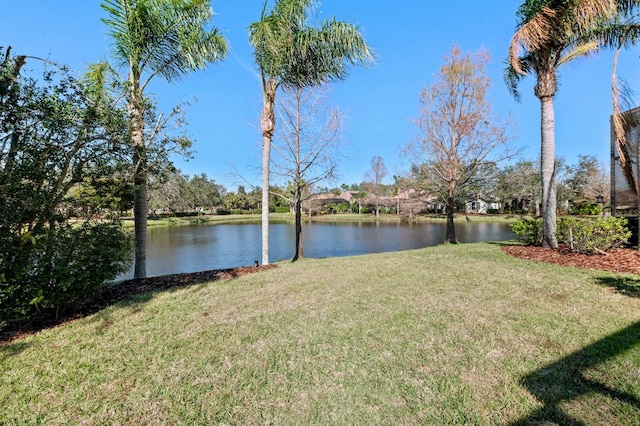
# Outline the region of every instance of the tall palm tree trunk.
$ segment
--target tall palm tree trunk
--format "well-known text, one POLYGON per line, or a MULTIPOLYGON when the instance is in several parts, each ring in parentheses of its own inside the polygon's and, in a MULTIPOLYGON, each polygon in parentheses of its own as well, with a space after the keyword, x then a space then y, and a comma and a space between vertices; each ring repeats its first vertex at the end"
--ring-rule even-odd
POLYGON ((544 96, 540 98, 541 102, 541 163, 542 197, 543 237, 542 241, 543 247, 555 249, 558 245, 556 231, 556 175, 555 152, 554 117, 553 96, 544 96))
POLYGON ((261 120, 261 125, 263 138, 262 147, 262 213, 261 217, 262 243, 262 265, 269 265, 269 180, 271 143, 275 128, 275 120, 274 107, 277 87, 275 79, 269 77, 266 81, 263 76, 264 99, 263 102, 263 110, 261 120))
POLYGON ((148 212, 147 197, 147 182, 146 165, 146 161, 137 155, 134 155, 138 161, 142 168, 136 175, 134 179, 134 218, 135 240, 135 253, 134 278, 146 278, 146 257, 147 235, 147 216, 148 212))
POLYGON ((141 94, 139 88, 139 77, 132 74, 130 80, 133 86, 128 105, 131 127, 131 136, 133 147, 133 164, 135 168, 134 177, 134 229, 135 239, 134 279, 146 278, 146 256, 147 234, 147 216, 148 212, 147 197, 147 164, 144 140, 144 123, 142 107, 143 103, 141 94))

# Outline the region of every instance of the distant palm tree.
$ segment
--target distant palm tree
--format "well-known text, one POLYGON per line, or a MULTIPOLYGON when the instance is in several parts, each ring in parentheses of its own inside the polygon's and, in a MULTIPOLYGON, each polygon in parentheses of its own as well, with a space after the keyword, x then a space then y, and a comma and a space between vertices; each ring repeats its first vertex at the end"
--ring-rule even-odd
POLYGON ((119 68, 126 70, 126 98, 128 107, 130 132, 133 148, 133 163, 137 168, 134 180, 135 257, 134 278, 144 278, 146 274, 147 204, 147 159, 144 137, 144 126, 145 102, 143 94, 149 82, 158 74, 170 82, 176 81, 189 72, 203 68, 209 63, 221 60, 227 53, 227 44, 217 29, 205 30, 204 26, 210 21, 213 15, 209 0, 104 0, 101 6, 110 16, 102 20, 110 29, 109 35, 114 39, 114 57, 119 68))
POLYGON ((557 72, 559 67, 575 58, 589 54, 597 50, 598 44, 592 36, 592 30, 598 22, 616 14, 617 6, 615 0, 526 0, 518 9, 517 14, 519 21, 516 31, 511 40, 505 78, 514 96, 518 99, 517 85, 523 77, 529 74, 535 75, 537 79, 534 92, 541 102, 541 168, 542 190, 543 242, 544 247, 557 248, 556 223, 556 173, 553 99, 557 91, 557 72))
POLYGON ((254 56, 261 73, 263 93, 263 109, 261 118, 262 142, 262 264, 268 264, 269 178, 271 143, 275 128, 274 106, 277 89, 281 86, 295 89, 318 85, 330 81, 342 80, 346 77, 349 66, 364 65, 373 61, 373 54, 356 26, 333 19, 323 21, 319 27, 313 27, 309 25, 310 16, 317 4, 316 0, 276 0, 272 10, 267 12, 268 0, 264 0, 260 21, 253 23, 249 28, 249 40, 254 49, 254 56))

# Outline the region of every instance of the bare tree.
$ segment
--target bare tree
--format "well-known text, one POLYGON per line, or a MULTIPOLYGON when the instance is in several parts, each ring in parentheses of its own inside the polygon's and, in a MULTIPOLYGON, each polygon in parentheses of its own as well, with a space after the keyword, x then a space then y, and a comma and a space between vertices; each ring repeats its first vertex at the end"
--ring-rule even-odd
POLYGON ((431 86, 423 89, 420 100, 421 106, 420 115, 415 121, 419 131, 419 137, 406 147, 405 153, 425 190, 440 197, 446 208, 447 222, 445 242, 457 243, 453 221, 457 196, 473 185, 478 185, 477 179, 486 177, 481 171, 490 163, 496 163, 509 157, 510 153, 507 148, 510 138, 509 123, 494 115, 487 99, 487 91, 491 83, 485 72, 491 55, 486 50, 470 53, 462 53, 458 47, 454 46, 431 86))
POLYGON ((598 196, 602 196, 607 204, 610 197, 610 180, 609 173, 605 166, 594 156, 590 155, 579 155, 577 164, 568 166, 567 178, 564 183, 568 188, 571 193, 571 197, 573 202, 587 201, 592 203, 596 200, 598 196))
POLYGON ((387 176, 387 170, 382 157, 380 156, 373 156, 370 161, 370 168, 365 175, 365 178, 367 182, 365 186, 369 193, 375 206, 376 219, 380 216, 380 199, 382 195, 383 186, 382 181, 387 176))
POLYGON ((305 195, 311 192, 307 190, 320 182, 335 177, 339 155, 341 115, 338 109, 328 107, 326 103, 327 91, 326 86, 315 86, 308 88, 299 88, 285 89, 277 102, 277 112, 281 125, 276 130, 276 138, 273 145, 274 153, 272 172, 290 181, 293 187, 292 196, 282 193, 278 193, 294 206, 295 216, 295 252, 292 262, 303 256, 302 231, 302 203, 305 199, 305 195))

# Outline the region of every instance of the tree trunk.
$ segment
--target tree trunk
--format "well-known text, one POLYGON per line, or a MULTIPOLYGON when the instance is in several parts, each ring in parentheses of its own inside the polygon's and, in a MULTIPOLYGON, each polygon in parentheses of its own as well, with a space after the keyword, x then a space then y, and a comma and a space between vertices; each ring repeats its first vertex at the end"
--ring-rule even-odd
POLYGON ((274 106, 277 86, 274 79, 269 78, 267 81, 263 80, 264 95, 263 104, 263 110, 261 120, 261 125, 263 138, 262 153, 262 213, 261 217, 262 221, 262 265, 269 265, 269 185, 270 155, 271 143, 275 128, 275 123, 274 106))
POLYGON ((295 211, 295 254, 292 261, 295 261, 303 257, 302 229, 301 216, 302 212, 301 209, 302 203, 301 196, 301 192, 300 188, 296 188, 295 211))
POLYGON ((146 148, 144 142, 144 131, 143 106, 142 95, 139 91, 139 79, 132 79, 133 86, 128 105, 131 130, 131 136, 133 147, 133 164, 135 168, 134 175, 134 206, 133 211, 134 217, 135 249, 134 279, 146 278, 146 255, 147 233, 147 216, 148 212, 147 199, 147 173, 146 148))
POLYGON ((542 190, 542 204, 543 236, 542 241, 543 247, 555 249, 558 245, 556 231, 556 178, 554 120, 553 96, 540 97, 541 103, 541 168, 542 190))
MULTIPOLYGON (((135 255, 134 278, 146 278, 146 256, 147 234, 147 215, 148 211, 147 204, 147 187, 146 160, 140 158, 140 163, 142 168, 136 175, 134 181, 134 221, 135 243, 135 255)), ((133 156, 138 157, 138 155, 133 156)))
POLYGON ((446 232, 445 243, 457 244, 458 242, 455 232, 454 221, 454 198, 450 196, 447 200, 446 213, 446 232))

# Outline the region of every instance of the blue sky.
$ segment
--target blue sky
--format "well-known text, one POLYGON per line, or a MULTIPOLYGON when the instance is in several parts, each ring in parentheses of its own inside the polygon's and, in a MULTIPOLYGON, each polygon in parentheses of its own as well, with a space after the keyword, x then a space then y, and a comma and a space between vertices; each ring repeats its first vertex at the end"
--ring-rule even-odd
MULTIPOLYGON (((522 158, 532 160, 539 158, 540 130, 539 100, 533 96, 534 78, 528 77, 520 85, 522 100, 519 104, 512 98, 502 78, 509 42, 516 24, 516 12, 521 0, 463 0, 452 2, 434 2, 423 0, 401 0, 394 2, 375 0, 322 0, 319 12, 319 19, 335 17, 358 25, 377 54, 378 62, 370 69, 353 69, 346 80, 332 86, 330 101, 346 113, 344 157, 340 165, 340 176, 335 184, 362 182, 372 156, 382 156, 388 170, 387 183, 392 183, 392 175, 407 172, 408 165, 400 152, 416 133, 411 119, 417 116, 420 90, 432 82, 442 63, 455 43, 465 52, 487 48, 493 56, 488 72, 493 84, 489 95, 495 112, 503 116, 511 113, 517 127, 514 145, 523 148, 522 158)), ((187 112, 187 133, 194 141, 195 158, 186 162, 175 158, 176 166, 189 175, 204 172, 233 191, 245 180, 259 184, 260 147, 259 116, 261 109, 261 88, 247 36, 247 27, 259 18, 263 0, 211 0, 216 15, 212 23, 222 30, 230 45, 230 53, 225 61, 188 76, 178 83, 168 84, 158 79, 150 87, 163 111, 183 101, 192 103, 187 112)), ((100 18, 105 16, 98 0, 21 0, 3 2, 3 23, 0 27, 0 46, 12 45, 13 53, 45 57, 70 66, 80 74, 89 63, 109 58, 111 41, 100 18)), ((555 100, 557 155, 572 164, 579 154, 594 155, 608 164, 609 154, 610 79, 613 57, 611 52, 604 51, 593 57, 578 60, 565 66, 560 73, 560 88, 555 100)), ((633 72, 638 60, 638 51, 622 53, 620 69, 622 76, 634 87, 638 87, 639 75, 633 72)))

